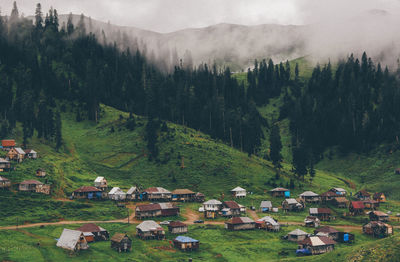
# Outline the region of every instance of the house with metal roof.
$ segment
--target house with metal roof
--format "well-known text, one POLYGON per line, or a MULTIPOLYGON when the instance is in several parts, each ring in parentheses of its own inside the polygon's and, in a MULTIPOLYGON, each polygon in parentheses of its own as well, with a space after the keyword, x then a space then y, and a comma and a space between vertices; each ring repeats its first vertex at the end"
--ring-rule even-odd
POLYGON ((316 228, 320 226, 320 221, 318 217, 314 216, 308 216, 304 219, 304 223, 306 227, 312 227, 316 228))
POLYGON ((170 201, 172 197, 172 193, 164 188, 162 187, 152 187, 145 189, 143 193, 146 200, 153 201, 170 201))
POLYGON ((219 215, 218 214, 222 207, 222 202, 214 199, 212 199, 203 203, 204 217, 207 218, 215 218, 219 215))
POLYGON ((364 189, 359 191, 354 195, 357 199, 364 201, 362 200, 370 200, 371 198, 371 194, 365 190, 364 189))
POLYGON ((1 143, 2 148, 4 151, 8 151, 12 148, 16 146, 16 144, 15 140, 11 139, 5 139, 7 140, 2 140, 1 143))
POLYGON ((180 208, 171 203, 157 203, 153 204, 149 204, 137 205, 135 209, 135 217, 139 219, 149 218, 161 216, 176 216, 179 214, 180 208))
POLYGON ((235 231, 242 230, 248 230, 255 229, 255 221, 248 217, 234 217, 225 222, 225 227, 226 229, 235 231))
POLYGON ((11 162, 3 158, 0 158, 0 172, 2 172, 9 171, 11 168, 11 162))
POLYGON ((85 238, 83 232, 75 230, 68 229, 64 229, 60 237, 57 242, 56 246, 65 249, 72 251, 78 251, 82 249, 84 250, 89 248, 89 247, 85 238))
POLYGON ((333 240, 337 240, 339 237, 339 231, 334 228, 330 226, 324 226, 314 230, 314 234, 316 235, 320 235, 328 237, 332 239, 333 240))
POLYGON ((311 191, 306 191, 299 195, 300 198, 306 202, 312 203, 316 203, 320 202, 320 199, 319 195, 311 191))
POLYGON ((102 190, 92 186, 83 186, 73 191, 72 196, 72 198, 79 199, 101 199, 102 197, 102 190))
POLYGON ((268 230, 266 231, 274 231, 276 232, 280 230, 280 224, 273 218, 269 216, 266 216, 262 218, 257 220, 256 223, 256 228, 268 230))
POLYGON ((335 193, 336 195, 341 196, 346 196, 347 192, 345 189, 339 187, 335 187, 335 188, 330 189, 330 191, 335 193))
POLYGON ((279 188, 275 188, 269 191, 270 194, 274 197, 290 197, 290 190, 285 188, 277 187, 279 188))
POLYGON ((11 187, 11 181, 8 179, 4 177, 0 176, 0 188, 5 189, 7 189, 11 187))
POLYGON ((168 224, 168 231, 173 234, 178 234, 187 233, 188 231, 188 226, 180 221, 173 221, 168 224))
POLYGON ((121 233, 115 233, 111 239, 110 240, 111 244, 111 248, 114 249, 119 252, 126 252, 131 251, 132 247, 132 241, 127 234, 121 233))
MULTIPOLYGON (((87 233, 91 233, 93 240, 94 241, 104 241, 109 239, 109 234, 107 230, 93 223, 88 223, 86 224, 85 224, 76 229, 77 230, 83 232, 84 234, 87 233)), ((86 236, 87 235, 85 235, 87 242, 90 242, 86 236)))
POLYGON ((125 200, 126 198, 126 193, 118 187, 113 187, 109 193, 108 194, 108 198, 112 200, 119 201, 125 200))
POLYGON ((327 237, 321 236, 311 236, 299 242, 299 248, 306 249, 310 251, 313 255, 321 254, 333 251, 334 250, 334 246, 336 243, 335 241, 327 237))
POLYGON ((164 239, 165 237, 165 232, 163 228, 153 220, 146 220, 139 224, 136 228, 136 233, 139 238, 144 239, 164 239))
POLYGON ((99 189, 103 191, 105 191, 107 189, 108 185, 108 183, 106 179, 102 176, 98 176, 94 181, 94 186, 99 189))
POLYGON ((297 201, 296 199, 292 198, 287 198, 289 199, 285 199, 282 203, 282 208, 285 212, 292 211, 300 211, 304 209, 304 204, 297 201))
POLYGON ((241 209, 239 204, 234 201, 224 201, 222 204, 221 215, 225 217, 229 217, 240 216, 241 212, 241 209))
POLYGON ((175 247, 181 250, 186 251, 191 251, 199 249, 199 247, 200 241, 186 236, 177 236, 173 241, 175 247))
POLYGON ((195 195, 196 193, 188 189, 176 189, 171 192, 172 196, 172 201, 189 202, 191 202, 195 200, 195 195))
POLYGON ((287 234, 287 240, 291 241, 296 242, 303 240, 307 237, 308 237, 309 233, 303 231, 299 229, 295 229, 287 234))
POLYGON ((13 147, 8 151, 7 156, 8 159, 17 161, 19 163, 23 161, 25 157, 25 152, 22 148, 18 147, 13 147))
POLYGON ((129 200, 142 200, 143 198, 143 196, 142 192, 139 187, 135 186, 133 186, 127 191, 126 195, 126 199, 129 200))
POLYGON ((261 201, 259 210, 264 213, 267 212, 272 211, 273 205, 272 207, 272 202, 270 201, 261 201))
POLYGON ((239 198, 246 197, 247 191, 246 193, 246 189, 243 188, 238 186, 238 187, 235 188, 231 190, 231 193, 233 197, 239 198))
POLYGON ((332 217, 331 214, 331 209, 327 208, 309 208, 309 212, 310 216, 314 216, 319 218, 322 221, 330 221, 332 217))
POLYGON ((383 238, 393 234, 393 226, 390 225, 386 223, 379 221, 371 221, 363 226, 363 233, 378 238, 383 238))
POLYGON ((389 215, 381 211, 372 211, 368 212, 368 213, 370 220, 371 221, 378 221, 385 222, 389 221, 389 215))
POLYGON ((365 206, 364 205, 363 201, 351 201, 349 207, 350 214, 354 216, 355 215, 359 215, 364 213, 365 206))

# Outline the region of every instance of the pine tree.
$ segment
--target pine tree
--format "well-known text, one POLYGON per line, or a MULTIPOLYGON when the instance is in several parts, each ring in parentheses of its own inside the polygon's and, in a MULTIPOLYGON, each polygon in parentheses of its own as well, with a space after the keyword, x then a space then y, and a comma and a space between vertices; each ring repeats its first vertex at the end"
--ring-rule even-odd
POLYGON ((19 12, 18 10, 16 1, 13 2, 13 6, 10 16, 9 21, 11 25, 17 22, 19 18, 19 12))
POLYGON ((70 37, 73 34, 74 30, 73 17, 71 12, 68 16, 67 25, 67 33, 70 37))
POLYGON ((272 128, 269 140, 270 144, 270 157, 274 166, 276 169, 280 169, 282 167, 281 163, 282 161, 282 157, 281 152, 282 146, 280 132, 279 126, 276 122, 272 127, 272 128))
POLYGON ((56 150, 58 151, 61 147, 63 143, 62 136, 62 127, 61 116, 59 111, 57 111, 55 115, 55 134, 56 150))
POLYGON ((35 16, 35 26, 37 30, 41 30, 43 27, 43 14, 41 9, 41 5, 39 2, 36 7, 35 16))
POLYGON ((153 160, 154 159, 158 156, 159 150, 157 144, 158 135, 157 135, 159 127, 159 123, 158 121, 153 119, 154 118, 149 118, 148 122, 145 129, 146 131, 145 137, 147 141, 147 147, 149 151, 149 160, 153 160))

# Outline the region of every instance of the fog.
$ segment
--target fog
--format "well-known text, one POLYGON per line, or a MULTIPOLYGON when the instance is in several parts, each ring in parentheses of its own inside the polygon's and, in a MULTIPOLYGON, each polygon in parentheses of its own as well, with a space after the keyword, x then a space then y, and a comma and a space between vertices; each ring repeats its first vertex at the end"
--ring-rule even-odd
MULTIPOLYGON (((97 22, 97 32, 105 28, 110 40, 122 39, 121 34, 125 35, 125 41, 142 43, 141 48, 145 46, 149 56, 172 63, 174 50, 177 50, 178 57, 183 58, 187 50, 191 51, 192 59, 195 64, 203 62, 217 62, 221 64, 235 65, 237 69, 245 69, 254 59, 271 58, 278 62, 299 57, 306 56, 314 61, 326 61, 345 57, 351 53, 358 55, 365 51, 379 61, 394 66, 400 53, 400 0, 278 0, 254 0, 250 1, 234 0, 145 0, 68 0, 42 0, 42 4, 44 13, 52 6, 61 14, 73 13, 78 14, 83 13, 94 21, 110 22, 113 26, 97 22)), ((27 0, 16 1, 20 12, 27 16, 34 14, 35 3, 27 0)), ((12 1, 0 0, 2 14, 10 14, 12 1)))

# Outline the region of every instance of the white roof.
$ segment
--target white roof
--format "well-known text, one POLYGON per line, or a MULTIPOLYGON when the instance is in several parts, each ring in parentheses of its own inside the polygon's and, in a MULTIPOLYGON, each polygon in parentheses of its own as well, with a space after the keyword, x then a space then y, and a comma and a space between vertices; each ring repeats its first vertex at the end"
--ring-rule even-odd
POLYGON ((32 154, 36 154, 37 152, 32 149, 31 148, 29 153, 32 154))
POLYGON ((298 201, 297 200, 293 198, 290 198, 285 200, 288 204, 298 204, 298 201))
POLYGON ((209 200, 203 203, 205 205, 222 205, 222 202, 219 201, 215 199, 210 199, 212 200, 209 200))
POLYGON ((346 192, 346 190, 342 188, 332 188, 335 190, 341 192, 346 192))
POLYGON ((109 193, 109 194, 113 195, 114 194, 125 194, 125 192, 124 192, 118 187, 113 187, 109 193))
POLYGON ((309 208, 309 214, 318 214, 318 208, 309 208))
POLYGON ((3 158, 0 158, 0 162, 3 163, 9 163, 9 161, 3 158))
POLYGON ((81 231, 66 229, 64 229, 56 245, 57 247, 66 248, 64 249, 74 250, 80 238, 83 234, 81 231))
POLYGON ((319 195, 311 191, 306 191, 301 194, 299 195, 301 196, 314 197, 319 196, 319 195))
POLYGON ((16 150, 18 154, 25 154, 25 151, 23 150, 21 149, 23 148, 17 147, 14 149, 16 150))
POLYGON ((296 229, 288 233, 288 235, 298 235, 296 236, 303 235, 307 235, 309 234, 299 229, 296 229))
POLYGON ((146 220, 139 224, 136 228, 141 230, 143 232, 147 232, 152 230, 156 230, 157 228, 161 228, 161 226, 154 221, 152 220, 146 220))
POLYGON ((83 233, 85 237, 88 236, 94 236, 94 234, 90 232, 83 232, 83 233))
POLYGON ((104 179, 104 177, 100 176, 96 178, 94 182, 102 182, 104 179))
POLYGON ((136 191, 137 188, 135 187, 131 187, 127 192, 127 194, 131 194, 136 191))
POLYGON ((267 222, 274 226, 279 226, 279 223, 275 221, 272 217, 268 216, 266 216, 256 221, 262 221, 267 222))
POLYGON ((260 208, 272 208, 272 202, 270 201, 261 201, 260 208))
POLYGON ((310 240, 312 244, 312 246, 325 246, 326 244, 317 236, 312 236, 311 235, 310 240))
POLYGON ((238 187, 235 188, 230 191, 236 192, 241 191, 246 191, 246 190, 238 186, 238 187))
POLYGON ((315 235, 320 236, 330 237, 329 236, 329 234, 328 233, 320 232, 319 232, 315 235))

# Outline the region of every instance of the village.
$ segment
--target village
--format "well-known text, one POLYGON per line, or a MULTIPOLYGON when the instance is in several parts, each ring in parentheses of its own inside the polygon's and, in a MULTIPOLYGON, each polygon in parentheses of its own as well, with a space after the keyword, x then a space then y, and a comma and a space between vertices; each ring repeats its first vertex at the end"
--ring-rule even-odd
MULTIPOLYGON (((297 243, 296 255, 301 256, 323 254, 334 250, 338 243, 350 245, 358 240, 350 230, 346 231, 340 230, 333 225, 337 218, 332 208, 341 210, 349 217, 362 217, 364 222, 359 226, 363 234, 376 239, 384 238, 394 234, 394 227, 390 224, 390 217, 396 217, 390 211, 385 213, 378 208, 387 201, 384 192, 369 193, 365 190, 361 190, 355 193, 349 192, 342 188, 334 187, 325 192, 317 193, 310 191, 305 191, 296 196, 288 189, 281 187, 270 189, 265 195, 265 200, 250 205, 244 200, 253 193, 239 186, 227 192, 218 199, 209 199, 203 193, 184 188, 177 189, 170 191, 160 186, 145 188, 135 185, 124 190, 119 187, 110 187, 107 178, 100 176, 93 179, 93 183, 82 186, 74 190, 69 197, 71 201, 112 201, 119 207, 128 209, 128 223, 136 224, 136 235, 130 235, 124 232, 117 232, 112 235, 104 228, 94 223, 87 223, 77 228, 64 228, 62 233, 54 244, 58 247, 77 254, 81 250, 89 249, 92 244, 101 241, 110 241, 110 248, 120 252, 134 252, 135 248, 132 244, 132 238, 136 237, 143 241, 157 240, 161 241, 166 239, 166 231, 171 235, 175 235, 171 240, 171 246, 177 250, 201 252, 201 239, 192 238, 188 226, 196 224, 214 224, 223 225, 226 231, 262 230, 269 234, 280 234, 282 227, 287 226, 287 222, 278 220, 281 214, 288 216, 308 211, 302 223, 294 223, 298 228, 286 234, 280 236, 283 241, 297 243), (182 221, 181 208, 188 204, 192 207, 198 205, 195 216, 192 220, 182 221), (308 233, 300 228, 314 228, 313 233, 308 233), (130 221, 128 204, 134 212, 130 221), (155 222, 165 217, 164 221, 155 222), (248 205, 241 205, 244 201, 248 205), (265 215, 259 218, 259 214, 265 215)), ((2 140, 1 147, 6 154, 6 158, 0 158, 0 171, 5 175, 0 177, 0 188, 4 190, 11 189, 13 183, 6 177, 7 172, 28 159, 33 161, 39 157, 38 153, 32 149, 22 149, 16 146, 15 140, 2 140)), ((51 184, 41 182, 37 180, 32 179, 23 181, 17 184, 18 191, 49 195, 53 194, 51 184)), ((40 168, 32 175, 44 180, 48 175, 44 169, 40 168)))

